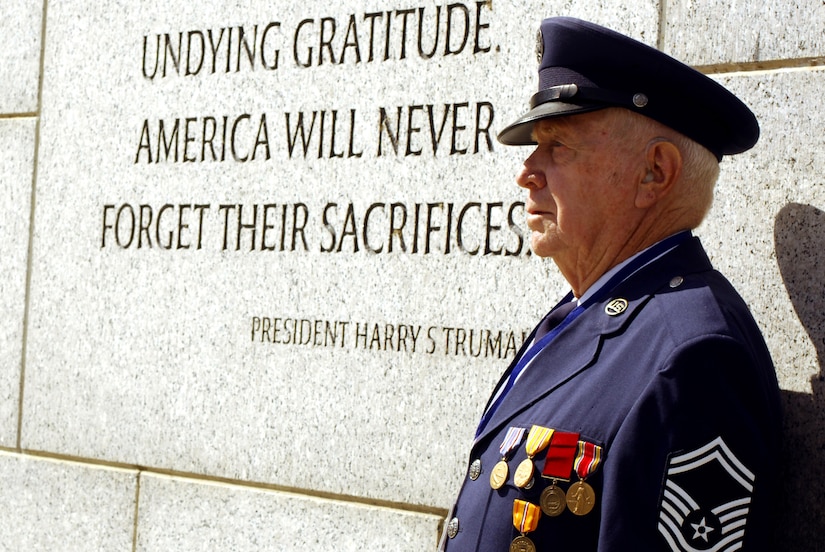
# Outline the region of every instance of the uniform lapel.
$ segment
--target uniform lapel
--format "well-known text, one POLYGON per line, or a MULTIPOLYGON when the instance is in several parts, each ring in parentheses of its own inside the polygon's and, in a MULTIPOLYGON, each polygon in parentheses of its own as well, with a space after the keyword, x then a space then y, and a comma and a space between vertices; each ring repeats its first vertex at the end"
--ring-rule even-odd
POLYGON ((603 341, 606 336, 622 331, 624 326, 632 322, 638 311, 643 308, 658 289, 667 286, 672 277, 711 269, 711 265, 698 240, 694 237, 644 268, 616 287, 615 291, 602 301, 592 305, 566 328, 543 350, 536 356, 507 395, 476 441, 483 439, 489 433, 498 431, 505 424, 584 371, 596 361, 603 341), (628 301, 627 308, 619 314, 610 315, 606 311, 607 304, 618 296, 628 301))
POLYGON ((510 420, 579 374, 591 365, 595 359, 605 333, 610 333, 610 327, 616 324, 607 324, 607 317, 602 309, 598 312, 600 305, 596 304, 583 313, 557 336, 550 345, 538 353, 505 398, 479 438, 483 438, 489 432, 496 431, 510 420), (583 332, 576 329, 586 326, 595 329, 596 335, 592 332, 583 332))

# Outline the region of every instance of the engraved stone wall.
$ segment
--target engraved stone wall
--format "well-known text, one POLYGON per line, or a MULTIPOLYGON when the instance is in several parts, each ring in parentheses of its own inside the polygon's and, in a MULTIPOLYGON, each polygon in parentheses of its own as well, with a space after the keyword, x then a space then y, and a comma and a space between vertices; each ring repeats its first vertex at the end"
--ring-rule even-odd
POLYGON ((727 2, 568 1, 346 2, 69 2, 46 0, 14 8, 0 23, 0 234, 5 252, 0 258, 0 471, 4 481, 0 539, 13 549, 96 550, 283 550, 432 549, 465 469, 465 457, 479 413, 492 387, 535 322, 568 289, 551 262, 532 256, 525 238, 523 196, 513 182, 525 150, 498 145, 495 133, 523 110, 535 86, 535 31, 543 16, 572 15, 610 26, 698 66, 741 96, 759 116, 763 136, 752 152, 724 161, 715 206, 699 233, 713 260, 750 303, 774 356, 786 406, 785 472, 776 476, 786 495, 777 529, 786 550, 819 550, 825 515, 818 467, 825 459, 821 350, 825 341, 825 297, 821 289, 824 148, 821 137, 822 13, 814 3, 756 8, 727 2), (309 530, 295 520, 315 519, 309 530))

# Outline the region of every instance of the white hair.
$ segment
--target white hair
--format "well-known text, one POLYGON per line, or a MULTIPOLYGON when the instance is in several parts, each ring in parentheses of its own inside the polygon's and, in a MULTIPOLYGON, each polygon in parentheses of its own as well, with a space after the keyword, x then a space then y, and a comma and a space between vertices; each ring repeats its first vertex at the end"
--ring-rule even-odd
POLYGON ((652 119, 622 108, 613 108, 606 110, 613 112, 608 118, 621 129, 625 140, 630 144, 641 146, 646 143, 648 147, 656 142, 666 141, 675 145, 682 155, 682 172, 678 183, 680 190, 680 198, 691 213, 691 228, 697 227, 706 216, 712 204, 714 188, 719 175, 719 163, 715 155, 699 143, 676 131, 652 119))

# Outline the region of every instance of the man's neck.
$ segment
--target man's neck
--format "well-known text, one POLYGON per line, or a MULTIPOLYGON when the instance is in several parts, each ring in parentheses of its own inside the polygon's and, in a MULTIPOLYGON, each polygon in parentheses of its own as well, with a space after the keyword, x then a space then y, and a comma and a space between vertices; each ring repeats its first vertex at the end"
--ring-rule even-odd
POLYGON ((563 276, 570 285, 575 297, 581 298, 598 282, 606 277, 632 258, 672 235, 685 230, 681 229, 637 240, 629 240, 622 246, 613 251, 608 250, 597 256, 593 256, 585 262, 573 263, 565 263, 554 260, 563 276))

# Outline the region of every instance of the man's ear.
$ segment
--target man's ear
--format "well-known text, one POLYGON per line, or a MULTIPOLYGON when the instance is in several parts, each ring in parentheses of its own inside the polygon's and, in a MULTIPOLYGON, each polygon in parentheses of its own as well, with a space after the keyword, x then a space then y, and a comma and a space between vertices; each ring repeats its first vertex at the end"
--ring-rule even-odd
POLYGON ((681 153, 673 142, 662 140, 651 143, 648 147, 645 157, 647 165, 647 173, 641 177, 637 187, 637 192, 635 203, 637 208, 649 208, 670 192, 676 182, 680 178, 683 162, 681 153))

